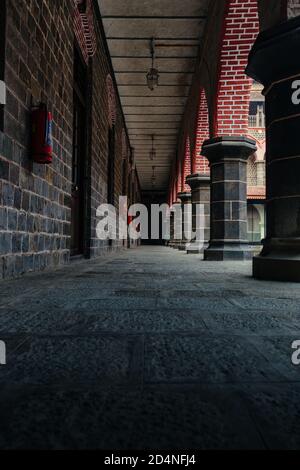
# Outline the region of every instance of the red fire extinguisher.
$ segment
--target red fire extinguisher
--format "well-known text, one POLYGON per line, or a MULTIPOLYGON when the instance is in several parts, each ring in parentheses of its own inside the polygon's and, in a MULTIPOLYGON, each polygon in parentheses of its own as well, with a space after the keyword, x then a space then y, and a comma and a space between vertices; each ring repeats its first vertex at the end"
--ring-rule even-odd
POLYGON ((31 145, 32 157, 35 162, 41 164, 48 164, 52 163, 53 144, 52 137, 52 114, 48 110, 46 104, 42 103, 39 106, 32 109, 32 116, 31 145))

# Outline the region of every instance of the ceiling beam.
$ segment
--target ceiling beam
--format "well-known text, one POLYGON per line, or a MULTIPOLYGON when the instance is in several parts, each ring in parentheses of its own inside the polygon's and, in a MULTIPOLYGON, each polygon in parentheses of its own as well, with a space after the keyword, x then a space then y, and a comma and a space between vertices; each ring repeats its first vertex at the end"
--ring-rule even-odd
POLYGON ((108 20, 112 19, 123 20, 130 20, 134 19, 134 20, 138 19, 145 20, 159 20, 163 19, 172 20, 203 20, 208 19, 206 15, 184 16, 180 16, 158 15, 154 15, 152 16, 148 15, 142 16, 144 15, 121 15, 123 16, 117 15, 102 15, 102 19, 108 20))
MULTIPOLYGON (((117 40, 118 41, 148 41, 152 38, 146 37, 119 37, 109 36, 106 38, 108 42, 109 41, 117 40)), ((155 38, 156 41, 160 40, 171 41, 199 41, 199 39, 194 37, 186 38, 179 37, 175 38, 165 37, 160 36, 155 38)))

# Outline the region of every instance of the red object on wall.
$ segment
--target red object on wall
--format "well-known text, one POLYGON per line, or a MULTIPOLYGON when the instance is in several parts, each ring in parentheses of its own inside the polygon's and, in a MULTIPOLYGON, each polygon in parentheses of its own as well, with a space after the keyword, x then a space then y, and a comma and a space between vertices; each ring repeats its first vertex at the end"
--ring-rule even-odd
POLYGON ((31 117, 32 121, 31 132, 31 147, 32 157, 35 162, 41 164, 51 164, 52 162, 53 145, 52 138, 52 114, 48 110, 46 104, 42 103, 37 107, 33 108, 31 117))

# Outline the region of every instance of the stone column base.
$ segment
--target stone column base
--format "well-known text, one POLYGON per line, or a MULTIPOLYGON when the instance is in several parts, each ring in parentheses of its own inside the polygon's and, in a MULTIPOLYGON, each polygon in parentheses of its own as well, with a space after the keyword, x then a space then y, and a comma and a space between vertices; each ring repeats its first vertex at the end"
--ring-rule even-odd
POLYGON ((288 282, 300 282, 300 256, 296 258, 290 258, 271 257, 258 256, 253 258, 253 274, 254 278, 261 280, 266 280, 288 282))
POLYGON ((204 239, 202 243, 195 240, 189 243, 186 247, 187 254, 203 254, 204 250, 208 248, 210 237, 210 175, 206 174, 196 173, 187 177, 186 182, 191 188, 192 202, 193 212, 192 216, 193 218, 193 232, 196 232, 198 228, 197 225, 197 212, 195 208, 198 204, 202 204, 204 207, 204 220, 200 223, 205 226, 199 228, 203 229, 204 239))
POLYGON ((204 251, 204 260, 209 261, 224 261, 228 260, 237 261, 242 261, 251 260, 255 254, 255 250, 250 246, 246 243, 222 243, 217 243, 211 242, 209 248, 204 251))

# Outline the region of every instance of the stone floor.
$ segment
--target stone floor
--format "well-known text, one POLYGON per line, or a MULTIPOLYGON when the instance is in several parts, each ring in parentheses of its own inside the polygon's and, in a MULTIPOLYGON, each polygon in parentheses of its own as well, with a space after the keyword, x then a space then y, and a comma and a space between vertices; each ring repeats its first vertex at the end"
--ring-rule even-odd
POLYGON ((300 368, 291 364, 292 341, 300 339, 300 285, 256 281, 251 279, 251 263, 202 263, 197 255, 192 257, 165 247, 145 247, 96 261, 78 263, 54 272, 28 275, 18 280, 0 283, 0 338, 7 344, 7 366, 0 366, 0 448, 83 449, 227 449, 300 448, 300 368))

